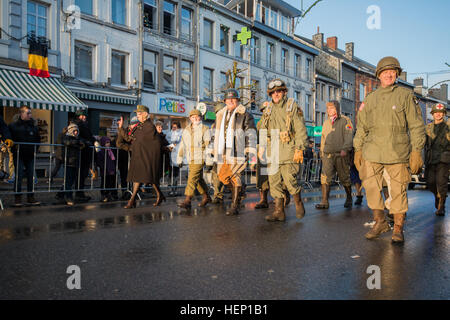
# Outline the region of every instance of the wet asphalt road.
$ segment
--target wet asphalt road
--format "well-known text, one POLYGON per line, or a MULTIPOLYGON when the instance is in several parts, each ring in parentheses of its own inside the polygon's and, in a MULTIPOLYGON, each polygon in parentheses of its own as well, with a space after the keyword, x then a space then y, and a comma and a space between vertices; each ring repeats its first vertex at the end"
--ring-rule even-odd
POLYGON ((190 213, 176 207, 174 198, 158 208, 151 207, 152 200, 146 201, 133 210, 120 209, 126 202, 105 204, 93 203, 73 207, 53 206, 13 209, 6 209, 0 218, 0 299, 280 299, 450 299, 450 216, 438 217, 434 216, 434 199, 427 190, 408 191, 410 208, 405 229, 406 243, 402 246, 392 245, 389 232, 373 242, 363 238, 369 227, 363 225, 372 219, 366 206, 343 209, 344 196, 336 191, 329 210, 321 211, 312 208, 316 199, 310 195, 306 204, 306 217, 300 221, 295 218, 295 207, 292 201, 287 210, 286 223, 267 223, 263 217, 274 209, 254 210, 257 193, 249 193, 239 216, 226 217, 224 207, 210 205, 205 208, 196 208, 197 198, 190 213), (78 265, 81 271, 81 290, 69 290, 65 284, 69 276, 66 272, 69 265, 78 265), (369 265, 380 266, 381 289, 368 290, 367 285, 369 265))

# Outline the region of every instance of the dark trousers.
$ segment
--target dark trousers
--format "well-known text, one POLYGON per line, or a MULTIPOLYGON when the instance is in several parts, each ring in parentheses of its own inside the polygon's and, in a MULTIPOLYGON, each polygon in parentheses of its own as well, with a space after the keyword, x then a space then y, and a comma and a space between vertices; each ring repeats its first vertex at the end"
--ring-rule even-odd
MULTIPOLYGON (((81 190, 85 188, 85 181, 89 173, 89 168, 91 167, 92 159, 92 150, 88 149, 85 149, 81 151, 80 164, 80 175, 78 185, 78 189, 81 190)), ((78 192, 83 194, 83 191, 78 192)))
POLYGON ((56 175, 60 169, 63 163, 63 160, 61 159, 56 158, 55 161, 55 166, 52 171, 51 174, 51 179, 53 179, 56 175))
MULTIPOLYGON (((70 167, 66 166, 66 173, 65 190, 72 190, 75 185, 76 185, 77 175, 77 168, 75 167, 70 167)), ((66 191, 65 194, 65 198, 68 199, 72 199, 73 192, 71 191, 66 191)))
POLYGON ((14 187, 14 191, 20 193, 22 190, 22 180, 25 176, 27 180, 27 192, 33 192, 34 174, 34 159, 32 156, 26 157, 19 155, 19 159, 17 159, 17 155, 14 153, 14 164, 16 167, 16 171, 14 187))
POLYGON ((174 185, 178 185, 177 184, 180 168, 175 166, 170 166, 169 169, 169 178, 170 184, 176 186, 174 185))
POLYGON ((431 192, 432 192, 436 195, 439 194, 440 196, 447 197, 448 188, 447 183, 448 185, 449 169, 450 165, 441 162, 433 165, 427 165, 425 171, 425 175, 427 183, 427 186, 431 192))
MULTIPOLYGON (((103 189, 111 189, 116 187, 115 185, 116 179, 115 175, 107 175, 101 177, 101 183, 100 188, 103 189)), ((117 196, 117 190, 101 190, 101 195, 104 196, 113 195, 117 196)))

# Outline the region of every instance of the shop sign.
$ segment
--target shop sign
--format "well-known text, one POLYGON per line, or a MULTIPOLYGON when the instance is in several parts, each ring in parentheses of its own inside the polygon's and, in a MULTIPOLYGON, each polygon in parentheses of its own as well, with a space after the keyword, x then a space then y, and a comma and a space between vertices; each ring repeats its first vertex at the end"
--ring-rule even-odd
POLYGON ((185 115, 186 111, 186 99, 185 97, 163 94, 157 94, 157 113, 161 113, 166 114, 166 113, 178 115, 185 115))

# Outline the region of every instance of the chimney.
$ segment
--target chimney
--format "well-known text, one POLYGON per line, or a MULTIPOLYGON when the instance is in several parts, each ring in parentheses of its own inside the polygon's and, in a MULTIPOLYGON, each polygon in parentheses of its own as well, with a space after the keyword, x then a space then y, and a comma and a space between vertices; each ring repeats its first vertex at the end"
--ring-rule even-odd
POLYGON ((322 49, 323 48, 323 44, 324 34, 319 32, 319 27, 317 27, 317 33, 313 35, 312 39, 314 43, 314 45, 318 48, 322 49))
POLYGON ((352 61, 353 60, 354 52, 354 43, 352 42, 350 42, 345 44, 345 56, 348 60, 352 61))
POLYGON ((407 73, 406 71, 402 71, 399 77, 401 79, 404 81, 407 81, 407 73))
POLYGON ((337 50, 338 44, 338 40, 336 36, 332 37, 327 38, 327 47, 331 48, 329 49, 337 50))
POLYGON ((424 79, 419 77, 420 78, 415 78, 413 81, 414 86, 419 86, 423 87, 423 85, 424 79))
POLYGON ((441 98, 440 100, 447 102, 448 100, 448 85, 446 84, 441 84, 440 89, 441 95, 440 93, 441 98))

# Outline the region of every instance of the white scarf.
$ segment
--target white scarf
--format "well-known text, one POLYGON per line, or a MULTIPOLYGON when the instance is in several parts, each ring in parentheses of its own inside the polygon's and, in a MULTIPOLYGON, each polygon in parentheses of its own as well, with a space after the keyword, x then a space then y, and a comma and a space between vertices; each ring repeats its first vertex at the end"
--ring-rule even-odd
MULTIPOLYGON (((237 108, 235 108, 233 112, 229 121, 229 123, 226 134, 226 148, 229 149, 233 150, 234 144, 234 130, 233 130, 237 108)), ((229 111, 228 112, 228 108, 224 113, 222 120, 219 136, 219 139, 218 154, 224 154, 224 149, 225 145, 224 144, 225 138, 224 140, 225 134, 225 124, 227 116, 229 111)))

